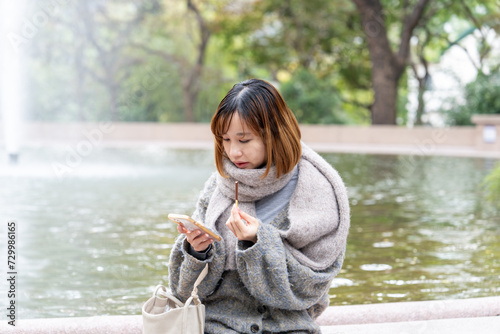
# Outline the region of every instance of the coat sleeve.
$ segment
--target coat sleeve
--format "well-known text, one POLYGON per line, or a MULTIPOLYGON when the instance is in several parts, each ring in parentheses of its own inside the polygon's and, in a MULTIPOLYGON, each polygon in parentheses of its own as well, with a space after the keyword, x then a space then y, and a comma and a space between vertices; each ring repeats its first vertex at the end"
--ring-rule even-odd
MULTIPOLYGON (((170 255, 169 268, 169 286, 174 296, 185 302, 190 296, 195 282, 207 263, 209 266, 209 270, 208 274, 198 287, 198 295, 202 300, 214 291, 218 283, 222 276, 225 260, 224 245, 220 242, 214 242, 212 247, 205 260, 199 260, 189 253, 189 244, 186 239, 186 235, 181 234, 176 240, 170 255)), ((206 183, 197 203, 193 218, 200 221, 204 221, 205 215, 209 200, 215 186, 215 175, 213 175, 206 183)))
POLYGON ((258 241, 247 249, 244 243, 239 242, 236 255, 237 267, 241 278, 250 293, 262 304, 281 309, 294 310, 301 310, 313 308, 324 299, 328 292, 332 280, 340 270, 343 260, 344 251, 331 266, 321 271, 316 271, 299 263, 285 246, 277 228, 271 225, 261 225, 257 233, 258 241))

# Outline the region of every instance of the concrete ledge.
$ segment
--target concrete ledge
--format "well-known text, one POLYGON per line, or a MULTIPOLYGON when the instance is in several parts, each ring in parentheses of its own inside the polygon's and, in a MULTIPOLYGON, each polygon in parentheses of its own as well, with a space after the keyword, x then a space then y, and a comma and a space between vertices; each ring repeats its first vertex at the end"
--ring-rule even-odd
MULTIPOLYGON (((306 125, 301 125, 302 138, 306 143, 320 151, 333 152, 384 154, 439 155, 485 157, 500 158, 500 137, 492 144, 483 142, 482 131, 484 126, 440 128, 423 127, 409 128, 394 126, 350 126, 328 125, 306 125)), ((85 122, 60 123, 48 122, 27 122, 19 129, 17 146, 64 145, 76 150, 89 146, 134 146, 155 145, 178 148, 194 148, 209 149, 213 147, 213 137, 208 123, 153 123, 103 122, 99 123, 85 122)), ((3 126, 0 122, 0 145, 10 146, 4 141, 3 126)))
POLYGON ((498 114, 476 114, 471 117, 471 122, 478 125, 483 125, 490 124, 495 125, 500 124, 500 115, 498 114))
POLYGON ((65 318, 33 319, 26 320, 20 319, 16 321, 16 327, 8 325, 4 320, 0 326, 0 333, 33 334, 104 334, 108 333, 131 334, 138 334, 142 333, 142 317, 138 315, 130 315, 128 316, 107 316, 87 317, 65 318))
POLYGON ((322 327, 322 334, 413 334, 470 334, 474 333, 487 334, 498 334, 500 330, 500 317, 482 317, 478 318, 467 318, 445 319, 425 321, 402 322, 390 323, 369 324, 357 325, 346 325, 322 327))
MULTIPOLYGON (((343 306, 329 307, 316 321, 321 325, 323 334, 378 333, 454 333, 497 333, 500 326, 500 297, 481 298, 457 300, 410 302, 379 304, 343 306)), ((34 319, 27 320, 17 319, 15 327, 7 325, 7 320, 2 321, 0 328, 0 333, 37 334, 103 334, 107 333, 136 334, 142 333, 142 318, 139 314, 128 316, 112 316, 69 318, 34 319)))
POLYGON ((500 114, 490 114, 488 115, 473 115, 471 119, 472 123, 476 123, 476 147, 480 150, 500 151, 500 114))
MULTIPOLYGON (((473 333, 490 334, 498 334, 500 326, 500 317, 479 317, 477 318, 461 318, 420 321, 385 323, 353 325, 321 326, 322 334, 417 334, 469 334, 473 333)), ((91 333, 102 334, 142 334, 142 320, 140 316, 111 316, 109 317, 69 318, 30 320, 20 321, 15 328, 0 326, 1 333, 36 334, 87 334, 91 333)))
POLYGON ((381 323, 441 319, 481 317, 500 316, 500 297, 486 297, 482 298, 478 298, 451 300, 425 301, 356 305, 340 306, 330 307, 317 319, 317 323, 323 326, 354 324, 381 323))
POLYGON ((396 155, 429 156, 446 156, 461 157, 494 158, 500 158, 500 151, 486 150, 478 150, 470 146, 416 146, 405 145, 357 144, 340 144, 330 143, 310 142, 305 140, 305 143, 318 152, 328 153, 369 154, 396 155))

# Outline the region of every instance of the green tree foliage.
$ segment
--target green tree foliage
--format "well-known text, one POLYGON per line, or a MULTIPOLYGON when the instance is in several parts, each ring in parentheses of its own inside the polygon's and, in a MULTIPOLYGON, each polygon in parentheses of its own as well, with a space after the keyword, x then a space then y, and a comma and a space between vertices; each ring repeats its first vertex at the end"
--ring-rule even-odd
MULTIPOLYGON (((125 87, 130 84, 129 80, 139 80, 133 74, 137 67, 147 64, 145 59, 139 57, 130 48, 131 35, 135 28, 144 23, 146 17, 157 14, 158 5, 155 1, 128 2, 117 0, 104 2, 92 0, 88 1, 55 4, 45 24, 37 28, 36 34, 23 45, 23 51, 29 55, 28 81, 30 86, 30 99, 28 117, 38 120, 81 120, 85 121, 108 120, 122 120, 119 103, 127 93, 125 87)), ((45 14, 48 8, 39 7, 43 4, 33 2, 27 17, 45 14)))
POLYGON ((472 125, 471 120, 471 116, 474 114, 500 114, 500 71, 489 75, 486 75, 481 73, 477 76, 476 80, 466 85, 464 92, 463 100, 458 98, 451 101, 450 107, 442 110, 443 113, 446 117, 447 124, 452 125, 472 125))
POLYGON ((487 192, 487 198, 490 202, 495 204, 500 210, 500 163, 495 166, 495 167, 485 179, 484 178, 483 185, 487 192))
MULTIPOLYGON (((319 81, 324 81, 321 85, 325 87, 330 86, 330 90, 322 92, 324 98, 330 101, 333 94, 336 101, 330 108, 336 110, 337 116, 325 117, 324 113, 315 118, 324 122, 344 122, 348 119, 354 122, 365 123, 369 121, 368 109, 371 98, 370 69, 369 55, 355 27, 358 20, 353 3, 347 0, 318 0, 306 1, 298 0, 288 1, 271 0, 254 2, 253 8, 249 6, 236 12, 220 23, 223 28, 221 35, 230 54, 229 60, 235 67, 240 78, 256 77, 267 77, 276 82, 280 82, 281 87, 288 89, 292 86, 297 87, 297 78, 305 78, 302 72, 307 71, 319 81)), ((317 112, 309 109, 308 114, 317 112)))
POLYGON ((125 82, 118 98, 118 106, 121 121, 176 122, 184 121, 184 117, 182 99, 177 98, 182 95, 176 70, 171 64, 152 59, 146 65, 138 66, 133 69, 133 74, 130 79, 125 82))
MULTIPOLYGON (((500 30, 500 20, 498 6, 494 0, 478 1, 473 0, 469 1, 459 0, 461 1, 432 1, 429 11, 431 15, 427 15, 421 27, 417 27, 416 36, 419 40, 415 43, 411 63, 415 77, 419 83, 419 103, 415 122, 417 125, 422 123, 421 117, 426 110, 423 95, 429 86, 429 75, 428 68, 429 64, 435 64, 440 62, 440 57, 454 47, 456 52, 458 48, 462 48, 459 52, 463 52, 469 55, 469 60, 475 67, 479 74, 485 71, 493 73, 499 65, 498 60, 491 54, 492 48, 492 35, 496 35, 500 30), (466 39, 474 39, 477 45, 477 49, 469 49, 462 45, 466 39), (473 55, 477 53, 477 58, 473 55)), ((463 106, 464 102, 461 98, 444 103, 453 106, 443 109, 443 115, 450 125, 470 125, 470 112, 463 106)), ((475 98, 468 95, 467 100, 475 98)))
MULTIPOLYGON (((210 32, 214 27, 204 21, 200 24, 198 14, 216 18, 217 5, 200 1, 146 0, 139 1, 109 0, 103 1, 91 0, 74 3, 67 3, 56 8, 47 22, 29 42, 25 49, 29 56, 28 80, 30 91, 27 118, 32 120, 59 121, 95 121, 99 120, 132 121, 152 121, 169 122, 207 120, 208 105, 216 105, 222 83, 220 57, 206 57, 210 32)), ((34 2, 29 17, 42 11, 34 2)))
MULTIPOLYGON (((103 120, 176 122, 181 121, 209 121, 218 102, 234 83, 254 76, 276 83, 303 123, 370 123, 370 110, 374 101, 372 75, 374 58, 370 55, 366 30, 353 0, 181 0, 89 0, 74 2, 58 2, 43 25, 39 26, 24 48, 29 57, 27 71, 29 79, 28 118, 38 120, 87 121, 103 120)), ((492 68, 487 28, 498 32, 499 12, 497 0, 466 1, 433 0, 413 31, 411 58, 405 58, 417 68, 439 60, 439 55, 459 38, 442 28, 452 21, 464 22, 478 31, 480 62, 476 64, 479 69, 492 68)), ((384 23, 390 48, 397 51, 400 46, 405 23, 418 0, 400 2, 389 0, 380 0, 382 11, 374 14, 375 22, 384 23)), ((399 125, 406 121, 407 78, 416 74, 405 72, 399 81, 396 107, 399 125)), ((27 19, 47 10, 42 3, 31 0, 27 19)), ((422 96, 426 87, 424 74, 421 87, 422 96)))
POLYGON ((305 70, 299 70, 293 75, 292 79, 281 85, 281 92, 288 105, 295 115, 299 123, 314 124, 343 124, 347 122, 344 114, 340 109, 340 99, 334 87, 325 80, 321 80, 312 73, 305 70))

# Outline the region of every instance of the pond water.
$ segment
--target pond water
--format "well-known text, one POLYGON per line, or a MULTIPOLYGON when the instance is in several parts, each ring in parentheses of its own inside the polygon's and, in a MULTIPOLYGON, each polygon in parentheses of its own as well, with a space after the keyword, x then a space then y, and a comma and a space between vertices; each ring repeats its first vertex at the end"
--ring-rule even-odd
MULTIPOLYGON (((174 224, 168 221, 167 214, 172 212, 190 214, 204 182, 214 169, 212 151, 174 150, 152 146, 139 148, 96 148, 80 161, 70 159, 66 148, 24 149, 16 166, 8 166, 6 159, 0 160, 0 216, 2 220, 0 248, 6 258, 7 221, 17 221, 17 302, 19 319, 29 318, 137 314, 157 284, 168 284, 167 262, 171 246, 177 234, 174 224)), ((331 305, 465 298, 500 295, 500 216, 485 203, 480 184, 496 162, 491 159, 368 155, 352 154, 322 154, 340 172, 348 188, 352 211, 352 221, 344 267, 330 288, 331 305)), ((2 278, 2 305, 7 305, 6 284, 2 278)), ((0 157, 6 157, 5 152, 0 150, 0 157)))

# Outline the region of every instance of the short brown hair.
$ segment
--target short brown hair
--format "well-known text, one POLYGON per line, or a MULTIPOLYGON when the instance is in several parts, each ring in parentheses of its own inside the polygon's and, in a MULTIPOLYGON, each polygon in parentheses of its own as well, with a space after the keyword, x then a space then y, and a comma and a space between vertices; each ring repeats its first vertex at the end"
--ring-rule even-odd
POLYGON ((265 145, 267 153, 267 165, 263 179, 267 176, 272 165, 276 166, 276 177, 289 173, 299 161, 301 156, 301 133, 295 117, 276 88, 266 81, 255 79, 251 79, 234 85, 220 103, 211 121, 211 130, 214 135, 215 153, 215 161, 218 172, 223 176, 227 177, 223 171, 223 157, 227 157, 224 151, 223 142, 223 136, 228 130, 233 114, 237 112, 241 120, 247 124, 253 132, 261 137, 265 145))

